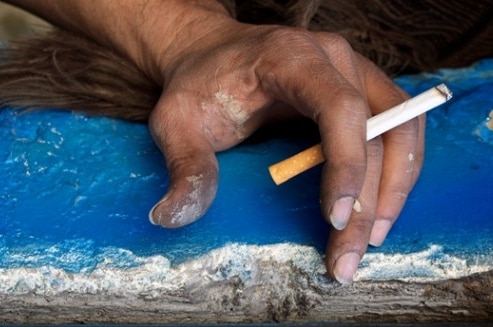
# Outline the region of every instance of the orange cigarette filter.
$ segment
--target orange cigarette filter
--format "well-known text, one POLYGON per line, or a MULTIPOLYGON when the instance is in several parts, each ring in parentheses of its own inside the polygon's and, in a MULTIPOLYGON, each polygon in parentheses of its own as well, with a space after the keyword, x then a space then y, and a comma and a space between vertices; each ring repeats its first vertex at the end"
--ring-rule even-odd
POLYGON ((294 177, 299 174, 316 166, 324 162, 325 160, 322 151, 321 144, 317 144, 293 156, 273 165, 268 168, 271 176, 275 183, 279 185, 294 177))

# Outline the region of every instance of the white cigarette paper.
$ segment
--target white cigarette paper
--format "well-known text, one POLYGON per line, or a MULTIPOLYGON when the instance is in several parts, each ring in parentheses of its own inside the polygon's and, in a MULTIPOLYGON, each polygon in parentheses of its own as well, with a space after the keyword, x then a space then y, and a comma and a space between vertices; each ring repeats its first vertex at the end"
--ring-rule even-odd
MULTIPOLYGON (((367 141, 372 139, 442 104, 451 99, 452 93, 445 84, 440 84, 390 109, 368 119, 367 124, 367 141)), ((325 160, 323 156, 321 145, 318 144, 295 155, 269 167, 269 171, 275 183, 278 185, 285 182, 293 177, 321 163, 325 160)))

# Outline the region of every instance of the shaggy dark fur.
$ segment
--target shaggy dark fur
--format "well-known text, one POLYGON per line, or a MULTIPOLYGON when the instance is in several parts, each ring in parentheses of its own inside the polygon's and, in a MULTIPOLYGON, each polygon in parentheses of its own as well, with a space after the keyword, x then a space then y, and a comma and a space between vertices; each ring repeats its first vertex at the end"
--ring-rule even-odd
POLYGON ((240 21, 255 23, 270 23, 304 27, 310 30, 337 32, 348 40, 356 51, 371 59, 380 67, 391 75, 402 72, 414 72, 430 70, 446 66, 463 66, 486 56, 493 56, 493 0, 464 1, 460 0, 270 0, 253 0, 237 1, 223 0, 240 21))
MULTIPOLYGON (((493 0, 465 1, 461 0, 257 0, 221 0, 232 15, 241 21, 258 24, 278 24, 301 27, 316 31, 326 31, 338 33, 345 37, 356 50, 372 60, 391 76, 404 72, 415 72, 431 70, 443 67, 454 67, 467 65, 481 58, 493 56, 493 0)), ((8 47, 0 50, 0 105, 24 108, 61 108, 137 121, 145 121, 161 93, 161 86, 146 76, 129 61, 90 41, 64 31, 57 30, 46 36, 10 43, 8 47)))
POLYGON ((92 42, 69 33, 59 30, 42 37, 12 43, 6 48, 0 51, 0 105, 31 109, 46 108, 68 109, 85 112, 91 115, 102 115, 136 121, 146 121, 150 111, 159 97, 162 88, 148 78, 131 62, 92 42))

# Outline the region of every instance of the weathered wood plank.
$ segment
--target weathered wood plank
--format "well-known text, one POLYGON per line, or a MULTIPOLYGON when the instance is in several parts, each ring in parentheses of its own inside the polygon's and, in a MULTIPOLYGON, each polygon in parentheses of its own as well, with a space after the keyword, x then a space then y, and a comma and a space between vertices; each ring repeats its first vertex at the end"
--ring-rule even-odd
MULTIPOLYGON (((108 294, 66 294, 49 297, 34 294, 18 295, 1 295, 0 300, 0 323, 168 323, 256 322, 337 322, 394 322, 407 323, 443 321, 456 322, 493 321, 493 270, 459 279, 429 283, 409 283, 398 281, 357 282, 350 286, 342 286, 329 281, 315 281, 302 273, 287 275, 283 282, 250 285, 237 278, 210 284, 206 289, 196 288, 181 289, 173 294, 162 294, 157 290, 151 294, 144 294, 121 297, 108 294)), ((272 271, 265 274, 276 274, 272 271)))

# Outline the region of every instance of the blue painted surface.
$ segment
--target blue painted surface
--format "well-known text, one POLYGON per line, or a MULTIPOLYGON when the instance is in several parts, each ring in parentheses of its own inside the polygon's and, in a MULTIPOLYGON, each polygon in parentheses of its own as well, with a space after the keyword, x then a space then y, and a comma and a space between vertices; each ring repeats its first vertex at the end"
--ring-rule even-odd
MULTIPOLYGON (((4 109, 0 114, 0 214, 0 268, 3 272, 20 267, 55 267, 74 274, 88 271, 111 258, 114 266, 123 269, 140 264, 136 257, 163 255, 176 265, 232 243, 259 245, 289 243, 312 246, 323 253, 329 229, 319 213, 318 201, 319 167, 279 187, 272 183, 267 170, 269 165, 295 153, 316 142, 314 138, 276 138, 245 144, 218 155, 220 166, 220 183, 217 198, 208 213, 199 221, 182 229, 168 230, 151 225, 147 217, 149 209, 165 192, 168 181, 162 157, 149 135, 146 126, 104 118, 89 118, 82 115, 52 111, 22 113, 4 109)), ((421 178, 410 196, 405 208, 383 247, 368 251, 392 255, 424 251, 437 244, 441 247, 431 255, 449 255, 493 266, 493 143, 491 133, 485 126, 485 121, 493 107, 493 60, 485 60, 469 68, 398 78, 397 82, 412 96, 444 81, 454 93, 454 100, 428 115, 426 156, 421 178)))

